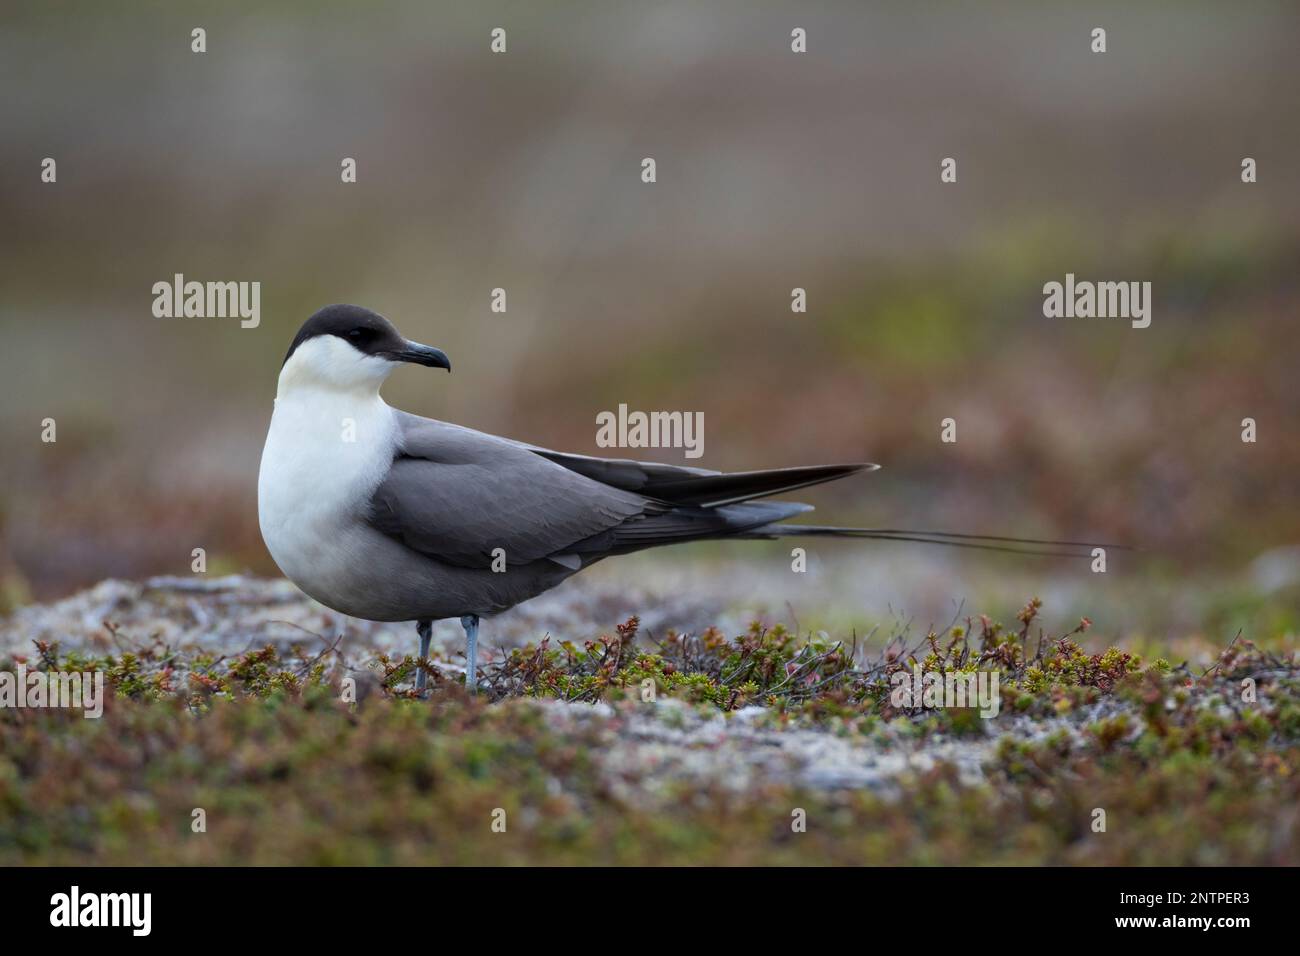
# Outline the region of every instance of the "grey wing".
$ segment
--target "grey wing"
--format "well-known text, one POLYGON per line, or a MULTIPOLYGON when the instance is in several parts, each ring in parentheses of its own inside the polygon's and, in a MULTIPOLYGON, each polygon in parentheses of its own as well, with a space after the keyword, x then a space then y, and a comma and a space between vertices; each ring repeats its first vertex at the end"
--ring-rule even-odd
POLYGON ((762 535, 767 526, 813 509, 797 502, 760 502, 753 500, 876 468, 868 464, 827 465, 732 473, 622 459, 607 459, 561 453, 396 411, 401 432, 401 453, 372 499, 370 524, 414 549, 452 565, 475 568, 490 567, 494 549, 503 548, 509 565, 548 559, 574 569, 606 556, 702 538, 762 535))
POLYGON ((501 548, 510 567, 552 557, 564 562, 571 546, 645 516, 663 514, 670 506, 630 491, 608 486, 538 455, 522 444, 448 424, 398 412, 402 450, 371 500, 370 525, 422 553, 452 565, 475 568, 490 568, 494 549, 501 548))
POLYGON ((712 509, 805 488, 861 472, 877 470, 879 465, 865 463, 801 466, 728 473, 693 467, 618 458, 604 458, 561 452, 504 438, 496 439, 529 451, 603 485, 628 491, 668 504, 712 509))
POLYGON ((756 471, 724 473, 697 468, 623 459, 600 458, 559 452, 526 445, 539 455, 568 469, 608 485, 635 492, 679 506, 695 506, 712 509, 805 488, 879 466, 863 463, 789 467, 756 471))

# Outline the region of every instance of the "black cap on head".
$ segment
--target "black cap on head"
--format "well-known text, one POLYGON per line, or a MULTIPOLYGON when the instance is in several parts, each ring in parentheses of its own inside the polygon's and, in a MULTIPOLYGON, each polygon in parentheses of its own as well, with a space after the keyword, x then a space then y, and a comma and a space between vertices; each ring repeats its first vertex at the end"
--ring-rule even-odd
POLYGON ((371 354, 381 351, 400 350, 405 344, 405 340, 391 323, 381 315, 363 307, 343 304, 325 306, 312 315, 298 331, 285 357, 286 363, 301 344, 317 336, 334 334, 361 351, 371 354))
POLYGON ((314 313, 298 331, 285 357, 286 363, 302 343, 321 335, 337 336, 364 354, 379 356, 395 362, 408 362, 450 370, 450 362, 440 350, 407 341, 388 320, 374 311, 355 305, 337 304, 327 306, 314 313))

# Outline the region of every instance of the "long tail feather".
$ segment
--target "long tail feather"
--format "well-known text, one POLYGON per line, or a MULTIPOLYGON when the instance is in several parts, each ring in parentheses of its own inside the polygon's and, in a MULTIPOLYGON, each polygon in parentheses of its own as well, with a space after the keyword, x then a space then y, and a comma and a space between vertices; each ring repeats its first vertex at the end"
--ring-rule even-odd
POLYGON ((860 538, 921 543, 998 552, 1053 557, 1089 557, 1093 548, 1104 548, 1110 550, 1133 550, 1129 546, 1095 542, 1069 541, 927 531, 914 531, 898 529, 878 529, 804 525, 777 525, 764 526, 753 530, 746 536, 761 537, 784 537, 807 536, 860 538))

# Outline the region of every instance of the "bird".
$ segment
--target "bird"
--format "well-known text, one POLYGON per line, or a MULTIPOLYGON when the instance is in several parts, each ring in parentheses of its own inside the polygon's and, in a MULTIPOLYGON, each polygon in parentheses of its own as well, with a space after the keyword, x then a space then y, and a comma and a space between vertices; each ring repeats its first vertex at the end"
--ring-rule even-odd
POLYGON ((406 412, 388 405, 379 394, 385 379, 404 363, 451 372, 451 361, 443 350, 406 340, 388 319, 364 307, 336 303, 311 314, 294 337, 283 360, 258 475, 258 519, 264 542, 281 572, 310 597, 344 615, 377 622, 415 622, 419 645, 415 690, 424 693, 433 622, 458 618, 466 637, 466 688, 477 690, 477 644, 480 621, 537 596, 599 561, 649 548, 709 539, 755 540, 795 536, 867 538, 1073 557, 1089 543, 981 535, 783 523, 813 508, 798 502, 761 500, 880 468, 868 461, 726 473, 700 468, 560 452, 406 412))

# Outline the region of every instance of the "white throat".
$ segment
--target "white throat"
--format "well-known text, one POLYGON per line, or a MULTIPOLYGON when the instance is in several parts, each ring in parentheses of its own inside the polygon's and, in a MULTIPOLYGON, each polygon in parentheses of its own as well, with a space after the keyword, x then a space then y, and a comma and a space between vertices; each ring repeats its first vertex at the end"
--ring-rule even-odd
POLYGON ((361 352, 336 335, 319 335, 301 344, 283 366, 278 379, 277 401, 299 390, 347 392, 359 397, 363 395, 378 395, 379 388, 395 368, 395 362, 361 352))

